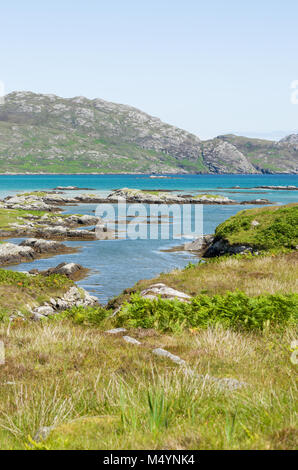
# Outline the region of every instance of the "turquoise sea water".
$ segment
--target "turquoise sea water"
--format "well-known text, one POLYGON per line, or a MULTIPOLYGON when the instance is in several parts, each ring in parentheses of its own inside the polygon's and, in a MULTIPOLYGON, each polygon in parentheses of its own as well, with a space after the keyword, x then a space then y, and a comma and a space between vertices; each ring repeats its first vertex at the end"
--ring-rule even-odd
MULTIPOLYGON (((18 271, 29 270, 33 268, 44 269, 54 266, 63 261, 70 261, 80 263, 91 270, 89 276, 78 283, 100 299, 103 304, 110 298, 118 294, 124 289, 131 286, 140 279, 153 277, 161 272, 166 272, 176 268, 182 268, 190 261, 195 260, 194 256, 186 252, 168 252, 160 251, 180 244, 184 241, 170 240, 129 240, 123 240, 72 242, 67 242, 66 245, 82 247, 79 252, 71 255, 61 255, 48 259, 36 260, 32 263, 26 263, 9 268, 18 271)), ((151 178, 145 175, 12 175, 0 175, 0 198, 19 192, 47 189, 52 189, 57 186, 73 186, 93 188, 92 193, 105 195, 112 189, 127 187, 145 189, 166 189, 193 194, 209 190, 217 194, 221 194, 240 201, 264 197, 278 204, 284 204, 298 201, 298 191, 276 191, 245 189, 228 189, 238 185, 242 188, 253 188, 260 185, 298 185, 298 175, 177 175, 173 177, 161 179, 151 178)), ((217 225, 240 210, 251 207, 247 205, 236 205, 226 206, 204 205, 203 210, 203 233, 212 233, 217 225)), ((93 214, 96 209, 96 205, 81 205, 66 208, 65 212, 70 213, 93 214)), ((77 194, 71 190, 70 194, 77 194)))

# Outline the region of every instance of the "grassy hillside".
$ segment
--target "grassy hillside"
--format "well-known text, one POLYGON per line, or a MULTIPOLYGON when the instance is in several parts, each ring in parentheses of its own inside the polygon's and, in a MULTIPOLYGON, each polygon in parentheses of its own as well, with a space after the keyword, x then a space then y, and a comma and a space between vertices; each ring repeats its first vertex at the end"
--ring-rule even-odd
POLYGON ((92 100, 81 97, 66 99, 51 95, 40 95, 28 92, 15 92, 5 97, 5 103, 0 109, 0 171, 19 172, 19 171, 56 173, 60 172, 71 173, 111 173, 115 172, 122 173, 148 172, 161 171, 170 173, 184 170, 193 172, 208 171, 202 161, 199 138, 187 132, 169 125, 132 107, 106 102, 100 99, 92 100))

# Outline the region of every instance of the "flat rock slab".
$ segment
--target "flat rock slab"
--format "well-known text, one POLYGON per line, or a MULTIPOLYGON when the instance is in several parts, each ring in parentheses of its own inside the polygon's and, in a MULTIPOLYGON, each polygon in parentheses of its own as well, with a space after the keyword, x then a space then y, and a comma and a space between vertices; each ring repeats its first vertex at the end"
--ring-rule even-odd
POLYGON ((116 329, 112 329, 105 331, 105 333, 112 334, 116 334, 123 333, 127 331, 125 328, 114 328, 116 329))
POLYGON ((128 343, 136 345, 140 345, 141 343, 140 341, 136 340, 136 339, 129 336, 123 336, 124 341, 126 341, 128 343))
POLYGON ((153 350, 152 353, 159 356, 165 357, 176 363, 181 365, 185 364, 185 361, 178 356, 174 355, 168 351, 164 349, 160 348, 157 348, 153 350))

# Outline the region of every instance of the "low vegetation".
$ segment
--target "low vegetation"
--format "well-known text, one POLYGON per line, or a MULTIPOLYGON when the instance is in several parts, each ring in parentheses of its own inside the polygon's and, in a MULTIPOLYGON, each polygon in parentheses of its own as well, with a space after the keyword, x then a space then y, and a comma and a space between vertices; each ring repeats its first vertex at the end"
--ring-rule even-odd
POLYGON ((50 221, 56 218, 67 218, 67 214, 53 213, 44 211, 36 210, 12 209, 6 209, 0 208, 0 229, 4 231, 6 230, 8 231, 12 229, 12 224, 21 224, 29 220, 29 221, 41 219, 46 214, 50 221))
POLYGON ((29 211, 25 210, 9 209, 1 209, 0 207, 0 229, 3 230, 10 230, 11 228, 11 224, 16 223, 21 223, 27 218, 33 215, 34 216, 42 217, 45 213, 46 212, 40 211, 29 211))
POLYGON ((225 327, 240 330, 260 330, 274 326, 280 328, 285 325, 298 323, 298 294, 279 295, 279 294, 250 297, 241 292, 230 292, 224 295, 217 295, 212 297, 202 294, 193 298, 190 303, 184 303, 177 300, 173 301, 160 299, 154 300, 143 298, 135 294, 128 303, 126 303, 116 318, 116 326, 155 328, 164 332, 178 333, 187 328, 205 328, 209 326, 221 324, 225 327))
POLYGON ((215 234, 217 238, 222 238, 229 241, 232 244, 248 244, 254 247, 262 249, 268 249, 285 247, 290 248, 295 248, 298 244, 298 204, 292 204, 284 206, 278 206, 252 209, 241 211, 221 224, 216 229, 215 234))

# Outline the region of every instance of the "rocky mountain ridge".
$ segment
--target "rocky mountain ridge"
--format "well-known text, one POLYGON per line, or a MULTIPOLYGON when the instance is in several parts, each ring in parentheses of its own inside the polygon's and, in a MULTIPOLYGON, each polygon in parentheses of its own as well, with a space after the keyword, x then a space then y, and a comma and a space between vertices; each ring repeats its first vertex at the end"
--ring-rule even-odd
POLYGON ((186 131, 170 125, 135 108, 98 99, 91 100, 83 97, 65 99, 54 95, 37 94, 30 92, 13 92, 5 97, 4 104, 0 106, 0 173, 176 173, 298 173, 298 135, 292 135, 277 142, 227 135, 221 136, 205 141, 186 131))

